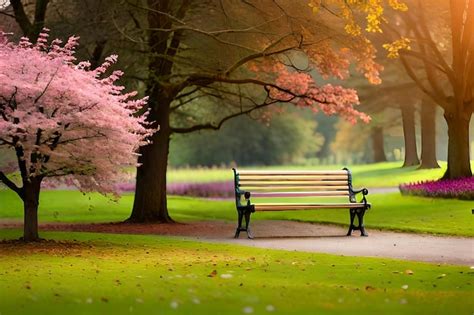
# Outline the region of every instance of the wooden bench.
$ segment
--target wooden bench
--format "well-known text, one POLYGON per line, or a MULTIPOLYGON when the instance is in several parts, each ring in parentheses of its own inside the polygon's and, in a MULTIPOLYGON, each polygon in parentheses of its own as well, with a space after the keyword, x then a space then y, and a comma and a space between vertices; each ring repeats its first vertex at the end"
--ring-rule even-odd
POLYGON ((277 211, 323 209, 349 209, 350 219, 350 224, 347 236, 351 235, 353 230, 360 230, 362 236, 368 236, 365 230, 363 218, 365 213, 371 206, 366 199, 368 192, 366 188, 354 190, 352 186, 352 176, 349 169, 345 168, 341 170, 313 171, 255 171, 251 170, 239 171, 233 168, 236 206, 238 214, 238 224, 235 235, 235 239, 239 237, 241 231, 246 231, 248 238, 253 238, 249 226, 251 214, 257 211, 277 211), (311 202, 297 202, 300 197, 311 197, 311 202), (261 202, 252 202, 250 198, 262 198, 268 199, 261 202), (355 197, 357 193, 362 193, 362 199, 358 202, 355 197), (277 198, 286 198, 281 202, 267 202, 277 200, 277 198), (354 225, 355 216, 358 216, 358 226, 354 225), (245 218, 245 228, 241 225, 245 218), (296 199, 296 202, 287 201, 296 199))

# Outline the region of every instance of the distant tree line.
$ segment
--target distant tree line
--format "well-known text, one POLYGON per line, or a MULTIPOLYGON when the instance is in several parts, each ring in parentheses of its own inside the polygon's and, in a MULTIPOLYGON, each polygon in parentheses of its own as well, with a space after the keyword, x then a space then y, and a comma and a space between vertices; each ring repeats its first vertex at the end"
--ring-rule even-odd
POLYGON ((324 142, 324 137, 316 131, 316 122, 311 115, 304 118, 301 114, 287 113, 283 115, 276 115, 267 123, 245 116, 234 119, 223 126, 219 132, 207 131, 185 135, 177 135, 172 138, 170 157, 170 165, 175 166, 209 166, 233 163, 240 165, 276 165, 296 163, 310 157, 314 157, 324 142))

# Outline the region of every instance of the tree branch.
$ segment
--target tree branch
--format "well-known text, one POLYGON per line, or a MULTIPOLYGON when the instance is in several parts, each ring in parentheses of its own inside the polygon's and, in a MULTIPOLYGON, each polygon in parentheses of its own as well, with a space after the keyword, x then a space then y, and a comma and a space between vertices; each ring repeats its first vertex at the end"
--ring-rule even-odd
POLYGON ((238 61, 223 73, 227 75, 235 71, 239 67, 250 61, 263 57, 279 54, 295 49, 301 47, 302 42, 303 38, 301 37, 298 45, 287 47, 273 52, 269 52, 270 49, 276 46, 282 42, 286 38, 293 34, 287 34, 276 41, 272 43, 266 47, 260 52, 253 54, 251 54, 243 58, 238 61))
POLYGON ((170 127, 172 133, 178 133, 182 134, 184 133, 188 133, 200 130, 219 130, 225 122, 233 118, 243 115, 248 114, 258 109, 260 109, 279 102, 279 100, 272 100, 272 101, 258 105, 247 110, 232 114, 225 117, 220 120, 217 124, 209 123, 191 126, 192 127, 180 128, 170 127))
POLYGON ((2 182, 9 188, 15 192, 22 198, 23 193, 21 188, 20 188, 12 181, 2 172, 0 170, 0 181, 2 182))
POLYGON ((30 34, 32 30, 33 26, 33 25, 30 21, 24 10, 23 4, 22 4, 21 0, 10 0, 10 2, 12 6, 14 11, 15 19, 19 25, 22 30, 24 35, 26 36, 30 34))

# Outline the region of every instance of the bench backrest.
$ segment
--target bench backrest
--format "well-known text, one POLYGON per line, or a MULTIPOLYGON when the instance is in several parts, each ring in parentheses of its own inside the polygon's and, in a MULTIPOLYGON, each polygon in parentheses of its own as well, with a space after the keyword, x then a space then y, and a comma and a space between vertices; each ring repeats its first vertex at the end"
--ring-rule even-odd
POLYGON ((238 171, 234 169, 236 196, 240 198, 243 191, 250 191, 252 197, 262 197, 266 198, 277 197, 336 197, 338 198, 345 197, 352 201, 353 195, 350 193, 352 189, 352 179, 350 171, 347 169, 340 170, 312 171, 266 171, 248 170, 238 171))

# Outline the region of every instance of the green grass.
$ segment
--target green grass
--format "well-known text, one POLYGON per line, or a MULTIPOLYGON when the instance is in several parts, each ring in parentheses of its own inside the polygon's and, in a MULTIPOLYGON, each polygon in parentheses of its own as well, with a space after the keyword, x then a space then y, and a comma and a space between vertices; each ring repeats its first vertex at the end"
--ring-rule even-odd
MULTIPOLYGON (((2 315, 19 314, 192 314, 245 314, 244 309, 253 310, 253 314, 471 314, 474 308, 472 285, 473 272, 469 267, 430 264, 386 259, 344 257, 331 255, 266 250, 228 245, 201 243, 163 237, 77 233, 44 233, 45 238, 62 240, 60 244, 14 245, 0 245, 0 311, 2 315), (67 245, 64 240, 79 240, 67 245)), ((18 238, 20 231, 3 229, 0 233, 0 238, 18 238)))
MULTIPOLYGON (((359 165, 347 165, 353 174, 354 186, 373 187, 390 187, 397 186, 402 183, 414 182, 439 179, 444 173, 446 169, 446 162, 440 162, 442 168, 436 169, 418 170, 416 166, 410 167, 402 168, 402 162, 387 162, 382 163, 359 165)), ((233 178, 232 169, 210 168, 192 168, 190 169, 170 169, 168 172, 168 178, 170 182, 201 182, 224 181, 231 181, 233 178)), ((255 167, 250 169, 258 169, 267 170, 282 169, 295 170, 299 169, 310 170, 341 169, 344 165, 323 165, 321 166, 284 166, 262 167, 255 167)), ((474 170, 474 160, 471 164, 474 170)))
MULTIPOLYGON (((398 193, 369 195, 369 200, 374 207, 365 215, 367 229, 374 228, 426 233, 467 236, 474 236, 474 225, 471 212, 473 206, 472 202, 446 199, 435 199, 407 196, 402 196, 398 193)), ((125 220, 130 213, 134 196, 129 194, 122 197, 117 203, 97 194, 83 195, 76 191, 44 191, 41 195, 39 216, 41 222, 96 222, 119 221, 125 220)), ((169 200, 170 215, 174 218, 181 221, 192 220, 211 220, 216 219, 235 220, 236 214, 233 200, 218 201, 172 196, 169 200)), ((281 219, 314 222, 320 222, 347 225, 348 219, 348 210, 314 210, 310 211, 265 212, 253 214, 252 219, 281 219)), ((21 219, 23 211, 21 203, 17 196, 9 191, 0 191, 0 219, 21 219)))

